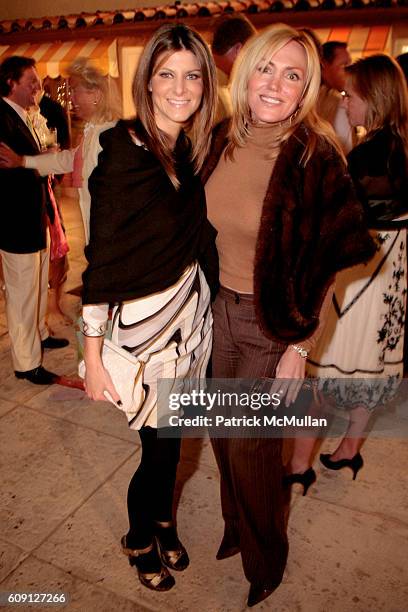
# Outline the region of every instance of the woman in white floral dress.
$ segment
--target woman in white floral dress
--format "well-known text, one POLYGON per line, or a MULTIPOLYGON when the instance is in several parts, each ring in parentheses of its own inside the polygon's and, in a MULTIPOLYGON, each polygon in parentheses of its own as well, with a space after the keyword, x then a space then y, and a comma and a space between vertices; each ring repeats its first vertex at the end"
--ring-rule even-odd
MULTIPOLYGON (((406 233, 408 210, 408 103, 406 87, 402 72, 396 62, 386 55, 378 54, 358 61, 347 68, 347 82, 346 109, 351 125, 365 127, 366 133, 362 140, 348 155, 348 166, 358 194, 365 207, 368 224, 377 243, 377 253, 369 263, 345 270, 337 275, 333 300, 326 327, 316 348, 309 359, 308 374, 320 378, 320 388, 336 399, 336 405, 348 409, 349 421, 347 432, 333 453, 320 455, 320 460, 326 468, 337 470, 347 466, 352 469, 354 478, 363 464, 360 451, 368 421, 373 410, 391 399, 398 388, 403 374, 403 355, 407 284, 406 233)), ((312 469, 309 462, 315 439, 300 439, 296 441, 290 469, 293 482, 300 482, 303 475, 312 469)))

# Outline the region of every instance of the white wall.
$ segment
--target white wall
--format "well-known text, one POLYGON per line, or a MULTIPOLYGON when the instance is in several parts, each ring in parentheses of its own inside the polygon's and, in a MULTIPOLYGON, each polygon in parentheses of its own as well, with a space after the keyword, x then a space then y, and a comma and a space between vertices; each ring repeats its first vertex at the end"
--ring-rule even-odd
MULTIPOLYGON (((157 6, 168 3, 157 0, 0 0, 0 20, 20 18, 34 18, 48 16, 58 16, 88 12, 92 13, 98 10, 134 9, 136 7, 157 6)), ((172 4, 169 0, 168 4, 172 4)))

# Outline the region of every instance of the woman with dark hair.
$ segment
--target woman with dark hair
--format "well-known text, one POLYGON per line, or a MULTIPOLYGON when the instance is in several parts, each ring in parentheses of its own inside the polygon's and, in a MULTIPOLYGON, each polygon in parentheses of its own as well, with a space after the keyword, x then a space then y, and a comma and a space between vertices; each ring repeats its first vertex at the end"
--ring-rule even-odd
POLYGON ((129 531, 122 539, 123 551, 137 569, 141 583, 152 590, 166 591, 175 584, 167 568, 184 571, 189 562, 187 552, 178 538, 172 514, 173 496, 180 451, 180 437, 167 438, 157 432, 157 379, 164 378, 204 377, 213 335, 209 288, 201 266, 206 269, 216 233, 206 219, 205 195, 198 174, 207 153, 216 100, 215 68, 208 47, 198 34, 186 26, 166 24, 159 28, 143 50, 133 83, 133 94, 137 115, 134 121, 121 121, 113 128, 104 132, 99 139, 102 147, 97 166, 88 181, 91 196, 90 241, 85 253, 89 264, 84 274, 83 309, 84 357, 86 366, 85 385, 88 396, 95 400, 106 400, 106 393, 121 407, 121 400, 101 359, 101 349, 107 321, 109 303, 115 303, 112 318, 112 341, 143 360, 143 392, 140 408, 129 426, 139 430, 142 446, 141 462, 129 485, 128 496, 129 531))
MULTIPOLYGON (((307 354, 317 340, 331 296, 330 289, 338 270, 369 258, 373 251, 373 244, 363 223, 363 209, 356 199, 340 148, 330 127, 317 116, 315 106, 320 84, 320 60, 314 43, 308 34, 280 23, 268 28, 249 40, 239 55, 233 73, 231 93, 233 112, 231 122, 223 122, 216 130, 212 151, 205 169, 206 190, 209 218, 218 231, 217 244, 220 260, 221 289, 214 303, 214 344, 212 360, 213 376, 219 378, 251 378, 278 377, 275 384, 288 405, 294 400, 304 375, 307 354)), ((286 563, 288 550, 282 481, 282 439, 266 437, 256 438, 249 432, 246 438, 213 438, 212 442, 221 476, 221 499, 226 531, 216 558, 223 559, 240 552, 245 574, 250 583, 248 605, 253 606, 269 596, 281 582, 286 563)))
MULTIPOLYGON (((324 332, 310 359, 308 370, 311 376, 319 377, 324 390, 335 398, 337 406, 348 409, 348 429, 333 453, 320 455, 320 460, 326 468, 334 470, 349 468, 355 477, 363 465, 360 449, 364 441, 367 424, 373 410, 393 397, 403 376, 403 353, 407 282, 406 249, 406 233, 408 210, 408 96, 402 70, 392 58, 382 53, 359 60, 346 68, 346 93, 345 104, 350 123, 354 127, 364 128, 364 135, 359 144, 348 154, 348 166, 359 197, 365 208, 366 218, 376 245, 376 255, 367 266, 357 266, 338 275, 334 297, 324 332)), ((292 471, 298 474, 310 469, 310 461, 315 440, 297 439, 291 465, 292 471)))

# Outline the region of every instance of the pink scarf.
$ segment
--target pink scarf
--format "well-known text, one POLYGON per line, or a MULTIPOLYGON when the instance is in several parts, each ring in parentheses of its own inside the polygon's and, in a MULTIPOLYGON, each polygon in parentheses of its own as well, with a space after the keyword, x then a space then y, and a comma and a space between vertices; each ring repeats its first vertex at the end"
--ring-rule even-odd
POLYGON ((51 205, 54 211, 54 221, 52 224, 48 217, 48 223, 50 235, 50 257, 51 261, 64 257, 69 250, 69 248, 65 234, 61 223, 59 211, 55 199, 51 184, 51 178, 48 176, 48 192, 51 205))

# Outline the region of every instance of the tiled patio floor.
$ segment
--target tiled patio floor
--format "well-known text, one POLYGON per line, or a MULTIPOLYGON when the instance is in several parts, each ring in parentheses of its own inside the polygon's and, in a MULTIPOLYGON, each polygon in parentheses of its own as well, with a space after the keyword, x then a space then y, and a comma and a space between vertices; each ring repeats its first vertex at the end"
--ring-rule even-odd
MULTIPOLYGON (((217 471, 208 441, 185 440, 178 485, 179 504, 178 517, 180 534, 190 553, 191 565, 185 572, 176 575, 177 586, 166 594, 153 593, 142 587, 120 550, 119 542, 128 525, 125 502, 128 481, 137 464, 139 453, 138 434, 128 430, 123 415, 106 403, 90 403, 83 394, 55 386, 43 388, 15 379, 12 371, 3 302, 0 302, 0 456, 1 463, 0 512, 0 591, 37 592, 67 592, 71 601, 62 609, 85 612, 238 612, 244 609, 248 588, 238 556, 221 562, 215 562, 215 554, 222 534, 217 471)), ((280 589, 255 609, 279 612, 399 612, 407 611, 408 593, 408 445, 405 439, 371 439, 364 446, 365 466, 354 483, 349 472, 329 473, 317 465, 318 480, 305 498, 294 492, 289 524, 290 554, 286 575, 280 589)), ((63 200, 64 217, 71 249, 69 278, 65 290, 79 286, 84 265, 82 228, 76 199, 67 191, 63 200)), ((61 351, 51 351, 46 356, 44 365, 61 374, 73 374, 76 369, 75 333, 72 328, 62 327, 54 331, 71 339, 71 346, 61 351)), ((63 306, 72 317, 79 311, 79 298, 66 293, 63 306)), ((24 610, 46 610, 44 606, 25 606, 24 610)))

